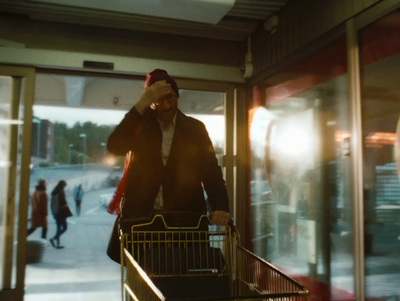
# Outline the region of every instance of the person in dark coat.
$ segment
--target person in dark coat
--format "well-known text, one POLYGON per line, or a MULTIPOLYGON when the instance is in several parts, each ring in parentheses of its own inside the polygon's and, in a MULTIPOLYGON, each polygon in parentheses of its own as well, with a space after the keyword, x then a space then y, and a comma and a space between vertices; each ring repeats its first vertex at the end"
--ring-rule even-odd
POLYGON ((211 218, 213 224, 226 225, 230 220, 228 196, 221 169, 217 161, 212 143, 205 126, 201 121, 185 115, 178 108, 179 91, 176 82, 165 70, 155 69, 147 75, 144 91, 136 105, 127 113, 122 121, 114 130, 108 140, 107 146, 110 153, 123 156, 132 151, 132 160, 127 178, 125 192, 125 201, 121 207, 121 218, 138 218, 150 216, 156 212, 169 211, 176 211, 195 212, 201 214, 206 213, 206 204, 203 191, 203 184, 212 209, 211 218))
POLYGON ((54 248, 61 249, 65 247, 60 244, 60 236, 67 231, 67 217, 62 214, 59 209, 67 205, 64 188, 68 185, 64 180, 60 180, 56 186, 53 190, 51 194, 51 210, 54 218, 56 222, 57 228, 55 236, 49 240, 51 244, 54 248))
POLYGON ((36 230, 36 228, 42 227, 42 233, 41 237, 45 240, 47 236, 48 222, 48 198, 46 190, 46 181, 43 179, 39 179, 38 184, 35 191, 32 196, 32 201, 31 222, 31 226, 28 230, 28 236, 36 230))

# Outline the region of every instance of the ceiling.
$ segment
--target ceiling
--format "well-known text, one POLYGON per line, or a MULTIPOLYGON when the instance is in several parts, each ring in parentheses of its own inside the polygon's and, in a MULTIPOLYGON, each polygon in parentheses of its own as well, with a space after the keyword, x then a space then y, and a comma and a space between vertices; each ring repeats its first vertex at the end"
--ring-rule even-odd
MULTIPOLYGON (((37 73, 35 79, 35 92, 34 101, 36 105, 55 107, 84 108, 90 108, 114 110, 129 110, 139 98, 143 90, 144 84, 144 80, 139 80, 102 77, 80 76, 69 76, 58 74, 37 73)), ((224 93, 207 91, 185 90, 180 89, 179 107, 185 114, 191 114, 224 115, 224 93)))
MULTIPOLYGON (((234 2, 220 20, 215 24, 180 20, 164 17, 154 17, 137 13, 131 9, 132 12, 111 11, 99 6, 95 3, 104 2, 111 3, 130 2, 126 0, 86 0, 76 1, 54 0, 0 0, 0 12, 25 15, 32 19, 40 20, 114 28, 128 29, 138 31, 173 34, 194 37, 199 37, 230 41, 245 41, 250 34, 272 16, 278 13, 289 0, 194 0, 185 0, 194 3, 215 3, 234 2), (63 2, 70 3, 85 3, 85 7, 59 4, 63 2)), ((162 0, 171 4, 171 12, 177 9, 176 4, 178 0, 162 0)), ((208 12, 202 9, 196 9, 200 20, 202 15, 208 12)), ((157 2, 161 4, 160 0, 146 0, 152 3, 157 2)))
MULTIPOLYGON (((212 39, 246 45, 247 39, 258 27, 263 25, 269 18, 279 13, 289 0, 0 0, 0 16, 5 14, 14 17, 28 18, 32 20, 91 26, 102 28, 120 29, 129 31, 176 35, 178 37, 186 37, 212 39), (215 23, 208 20, 198 21, 189 21, 176 18, 177 2, 181 3, 185 2, 199 5, 211 2, 230 5, 215 23), (140 2, 144 5, 152 2, 154 10, 154 3, 160 3, 159 9, 169 3, 171 12, 170 17, 150 16, 130 8, 124 9, 123 5, 130 5, 134 2, 140 2), (117 10, 111 7, 107 10, 107 5, 122 5, 117 10)), ((125 88, 120 86, 126 83, 120 80, 116 83, 110 81, 105 84, 103 79, 79 79, 79 89, 65 89, 77 83, 72 83, 63 76, 45 75, 37 76, 35 103, 45 105, 68 106, 74 103, 86 107, 96 106, 117 109, 126 109, 132 105, 130 95, 139 95, 143 86, 141 82, 135 91, 128 90, 136 86, 128 83, 125 88), (103 97, 96 97, 93 101, 88 95, 89 88, 95 85, 102 92, 103 97), (112 101, 116 96, 119 100, 117 107, 112 101), (53 87, 59 87, 61 92, 54 91, 53 87), (48 83, 40 86, 40 82, 48 83), (48 85, 49 81, 55 85, 48 85), (47 91, 40 91, 45 87, 47 91)), ((182 111, 199 114, 219 114, 223 113, 219 94, 194 91, 182 91, 180 104, 182 111)), ((197 16, 191 20, 201 20, 205 14, 211 14, 207 9, 197 8, 197 16)))

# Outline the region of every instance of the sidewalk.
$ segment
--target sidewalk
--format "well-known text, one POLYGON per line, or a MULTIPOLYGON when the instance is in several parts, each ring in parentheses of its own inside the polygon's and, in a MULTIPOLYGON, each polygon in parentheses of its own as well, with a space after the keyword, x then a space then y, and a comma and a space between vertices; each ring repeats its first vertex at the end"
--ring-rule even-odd
MULTIPOLYGON (((53 217, 49 215, 49 226, 47 240, 48 244, 41 262, 27 264, 25 282, 25 301, 92 301, 117 301, 121 301, 120 266, 109 259, 106 254, 106 248, 108 240, 115 217, 107 213, 104 208, 99 207, 99 194, 110 191, 110 189, 86 194, 82 205, 81 216, 74 216, 68 219, 68 230, 61 237, 61 244, 66 247, 62 249, 55 249, 49 244, 48 239, 54 236, 56 229, 53 217)), ((40 239, 41 229, 37 229, 34 233, 29 236, 28 240, 40 239)), ((72 200, 68 198, 68 203, 73 211, 75 205, 72 200)))

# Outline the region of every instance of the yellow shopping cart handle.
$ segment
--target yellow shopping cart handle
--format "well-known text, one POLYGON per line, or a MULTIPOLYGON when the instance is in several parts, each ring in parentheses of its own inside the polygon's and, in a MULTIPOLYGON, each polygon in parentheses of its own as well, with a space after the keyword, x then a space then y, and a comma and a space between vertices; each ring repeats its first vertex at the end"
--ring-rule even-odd
MULTIPOLYGON (((145 218, 122 218, 120 221, 120 226, 123 230, 123 232, 142 231, 146 230, 151 231, 178 231, 182 230, 185 231, 198 230, 207 231, 209 226, 213 225, 210 216, 205 214, 201 214, 197 212, 185 211, 158 211, 145 218)), ((236 227, 234 226, 233 219, 231 219, 228 225, 232 232, 235 232, 236 227)))
POLYGON ((203 225, 211 225, 211 218, 207 215, 192 212, 170 211, 164 211, 155 213, 151 220, 144 223, 140 223, 132 225, 132 229, 134 228, 154 225, 157 222, 161 222, 165 228, 165 230, 194 230, 198 229, 203 225), (192 221, 193 223, 189 225, 192 221))

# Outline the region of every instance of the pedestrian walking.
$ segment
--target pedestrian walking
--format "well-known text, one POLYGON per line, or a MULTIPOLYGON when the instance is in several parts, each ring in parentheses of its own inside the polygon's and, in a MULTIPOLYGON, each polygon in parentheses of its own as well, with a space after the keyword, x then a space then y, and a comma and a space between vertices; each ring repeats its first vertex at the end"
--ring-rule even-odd
POLYGON ((31 226, 28 230, 27 234, 28 236, 36 230, 36 228, 42 227, 42 233, 41 237, 45 240, 47 236, 48 222, 48 197, 46 191, 46 181, 43 179, 39 179, 38 184, 35 191, 32 196, 32 201, 31 222, 31 226))
POLYGON ((74 195, 75 202, 76 206, 76 212, 77 216, 80 216, 81 209, 81 205, 84 193, 83 189, 81 184, 79 184, 79 185, 76 189, 74 195))
POLYGON ((52 238, 50 240, 51 245, 55 248, 60 249, 64 248, 64 246, 60 245, 60 236, 67 231, 67 222, 66 218, 69 217, 63 213, 63 208, 68 207, 67 201, 66 200, 64 188, 68 185, 64 180, 60 180, 59 182, 53 190, 51 194, 51 209, 52 213, 57 225, 56 235, 52 238))

